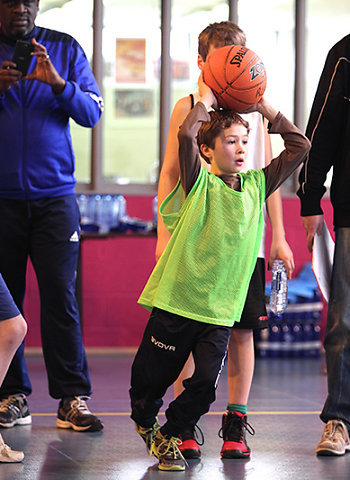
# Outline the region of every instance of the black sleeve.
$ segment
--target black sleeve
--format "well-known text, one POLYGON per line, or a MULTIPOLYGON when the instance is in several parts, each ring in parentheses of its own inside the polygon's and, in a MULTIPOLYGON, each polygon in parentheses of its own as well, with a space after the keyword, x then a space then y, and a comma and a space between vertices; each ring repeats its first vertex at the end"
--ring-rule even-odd
POLYGON ((307 157, 299 176, 299 188, 297 192, 301 202, 301 215, 305 216, 322 214, 321 199, 327 189, 324 185, 328 173, 336 160, 340 155, 340 151, 343 146, 342 139, 344 135, 344 117, 345 111, 348 107, 348 101, 344 99, 349 96, 350 68, 344 57, 343 42, 339 42, 329 51, 319 82, 312 107, 305 135, 312 141, 312 147, 307 157))
POLYGON ((190 192, 200 172, 201 166, 200 156, 196 138, 197 134, 202 122, 210 121, 210 117, 203 103, 199 101, 190 112, 185 119, 179 130, 178 136, 179 148, 180 180, 186 195, 190 192))
POLYGON ((265 197, 268 198, 295 170, 304 160, 311 146, 309 141, 301 131, 291 122, 279 112, 271 125, 269 123, 269 133, 279 133, 283 138, 285 149, 275 158, 271 162, 268 166, 263 168, 266 181, 265 197))

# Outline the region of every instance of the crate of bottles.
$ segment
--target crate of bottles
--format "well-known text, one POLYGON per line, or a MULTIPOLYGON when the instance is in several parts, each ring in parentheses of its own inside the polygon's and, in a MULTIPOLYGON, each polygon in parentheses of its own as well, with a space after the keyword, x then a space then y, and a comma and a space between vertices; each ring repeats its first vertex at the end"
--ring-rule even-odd
POLYGON ((157 216, 157 196, 153 200, 153 219, 141 219, 129 216, 127 212, 127 203, 124 195, 96 194, 78 194, 77 198, 81 219, 80 224, 82 232, 88 232, 105 234, 112 232, 119 232, 123 233, 128 232, 151 232, 156 230, 157 216))

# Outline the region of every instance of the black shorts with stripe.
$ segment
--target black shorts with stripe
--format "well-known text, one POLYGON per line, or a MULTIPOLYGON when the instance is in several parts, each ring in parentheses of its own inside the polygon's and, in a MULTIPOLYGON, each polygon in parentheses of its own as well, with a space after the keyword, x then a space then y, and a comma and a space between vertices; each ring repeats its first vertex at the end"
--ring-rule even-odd
POLYGON ((268 320, 266 308, 265 291, 265 260, 262 258, 258 258, 253 274, 251 278, 245 304, 241 317, 240 322, 234 323, 233 328, 238 329, 251 329, 255 330, 267 328, 268 326, 268 320))

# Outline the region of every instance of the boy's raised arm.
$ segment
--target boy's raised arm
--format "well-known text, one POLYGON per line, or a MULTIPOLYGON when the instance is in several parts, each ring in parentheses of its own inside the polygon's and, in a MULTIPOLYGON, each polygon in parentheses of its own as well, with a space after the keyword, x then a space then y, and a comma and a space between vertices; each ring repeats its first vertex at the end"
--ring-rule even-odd
POLYGON ((264 98, 256 105, 256 109, 266 117, 269 121, 269 133, 278 133, 283 137, 285 149, 267 166, 263 169, 265 174, 266 182, 266 199, 289 177, 304 160, 311 147, 311 143, 303 133, 291 122, 279 112, 278 113, 264 98))
POLYGON ((198 131, 202 123, 210 121, 210 117, 207 110, 212 106, 216 104, 216 100, 210 88, 205 85, 201 75, 198 80, 200 100, 189 113, 185 119, 178 133, 179 151, 180 175, 181 183, 185 191, 186 195, 190 192, 199 174, 201 166, 200 155, 196 139, 198 131))

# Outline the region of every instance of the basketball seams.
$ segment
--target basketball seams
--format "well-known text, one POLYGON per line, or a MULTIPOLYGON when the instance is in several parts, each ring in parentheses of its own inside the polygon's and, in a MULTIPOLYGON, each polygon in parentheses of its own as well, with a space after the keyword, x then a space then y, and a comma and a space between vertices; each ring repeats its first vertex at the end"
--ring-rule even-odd
MULTIPOLYGON (((224 87, 222 87, 220 83, 218 81, 212 69, 210 62, 208 62, 208 66, 210 74, 212 78, 216 83, 221 91, 222 91, 224 87)), ((212 90, 218 95, 220 95, 222 94, 218 91, 212 86, 211 85, 212 90)), ((203 73, 203 80, 205 83, 204 71, 203 73)))
POLYGON ((208 58, 203 71, 203 80, 212 88, 213 92, 217 98, 220 107, 233 109, 238 111, 249 107, 260 99, 264 92, 266 84, 266 73, 265 68, 258 55, 252 51, 243 46, 230 45, 219 49, 212 53, 208 58), (259 65, 261 62, 261 68, 257 67, 253 70, 255 65, 259 65), (234 80, 229 81, 230 78, 234 80))
POLYGON ((224 67, 224 79, 228 86, 230 86, 232 85, 239 80, 239 79, 246 70, 249 65, 250 68, 250 63, 251 61, 256 59, 259 60, 259 57, 253 52, 252 51, 253 55, 248 61, 249 63, 243 67, 243 68, 235 78, 230 82, 227 79, 226 73, 227 69, 227 62, 229 54, 234 47, 235 46, 232 46, 227 56, 226 57, 224 67))

